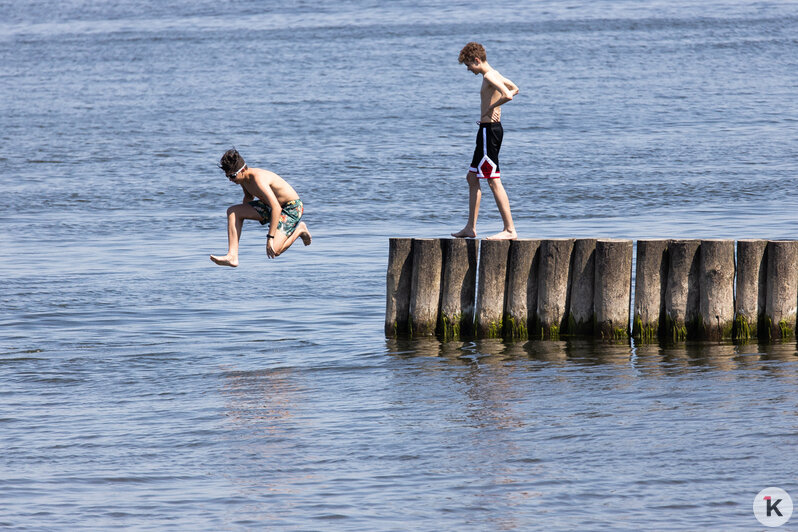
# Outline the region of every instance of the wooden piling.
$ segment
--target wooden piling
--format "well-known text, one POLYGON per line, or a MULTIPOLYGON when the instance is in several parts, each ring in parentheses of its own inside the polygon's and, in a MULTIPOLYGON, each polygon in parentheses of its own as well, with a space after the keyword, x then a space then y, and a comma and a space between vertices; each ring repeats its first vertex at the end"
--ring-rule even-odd
POLYGON ((666 315, 666 336, 675 341, 679 341, 695 337, 696 333, 700 302, 699 266, 700 260, 699 247, 701 243, 697 240, 671 240, 668 246, 669 263, 668 268, 668 278, 665 301, 666 315))
POLYGON ((734 338, 743 340, 758 337, 765 313, 767 278, 767 240, 737 240, 737 266, 734 338))
POLYGON ((394 337, 406 335, 409 329, 409 313, 413 258, 412 253, 412 238, 389 238, 389 253, 386 286, 386 300, 385 333, 386 337, 394 337))
POLYGON ((504 336, 513 339, 524 339, 528 338, 530 330, 534 330, 537 307, 538 276, 540 240, 519 239, 510 242, 507 278, 506 299, 504 322, 504 336))
POLYGON ((572 253, 574 245, 574 239, 557 239, 541 241, 538 289, 537 313, 540 338, 556 338, 565 330, 567 314, 568 286, 572 253))
POLYGON ((444 261, 441 293, 440 326, 440 333, 444 340, 454 340, 464 337, 469 337, 473 335, 477 270, 477 256, 479 245, 479 241, 471 239, 458 239, 444 239, 444 261))
POLYGON ((587 335, 592 335, 594 330, 594 317, 595 265, 596 239, 577 239, 574 243, 570 276, 571 277, 567 329, 568 334, 587 335))
POLYGON ((698 334, 701 339, 714 340, 732 338, 734 318, 734 277, 735 273, 734 240, 716 240, 702 240, 700 244, 699 287, 700 285, 699 324, 698 334))
POLYGON ((668 240, 637 240, 637 246, 634 306, 633 336, 640 341, 649 342, 654 340, 664 332, 665 316, 665 294, 667 285, 668 257, 667 253, 668 245, 668 240))
POLYGON ((480 247, 479 276, 477 294, 476 319, 476 335, 480 338, 497 338, 502 337, 506 279, 510 244, 510 240, 482 240, 480 247))
POLYGON ((771 340, 793 338, 795 334, 796 320, 796 308, 798 304, 798 241, 769 241, 767 249, 767 279, 765 319, 767 331, 771 340))
POLYGON ((633 244, 631 240, 606 239, 597 241, 595 249, 595 288, 593 300, 596 324, 595 335, 605 339, 614 340, 629 338, 629 323, 631 299, 631 283, 633 244))
POLYGON ((409 314, 410 324, 410 334, 415 337, 428 336, 434 335, 436 331, 440 302, 443 252, 442 241, 438 239, 413 239, 413 270, 411 286, 411 294, 409 314))

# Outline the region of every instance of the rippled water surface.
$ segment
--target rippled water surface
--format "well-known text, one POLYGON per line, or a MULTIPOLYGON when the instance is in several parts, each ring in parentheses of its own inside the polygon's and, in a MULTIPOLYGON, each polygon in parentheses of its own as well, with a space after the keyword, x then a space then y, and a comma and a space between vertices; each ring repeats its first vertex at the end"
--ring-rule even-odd
MULTIPOLYGON (((273 6, 251 1, 101 2, 14 0, 0 3, 0 244, 0 527, 41 529, 536 530, 733 530, 757 527, 750 505, 759 489, 776 485, 798 497, 798 352, 795 341, 776 345, 686 344, 663 346, 609 345, 582 341, 453 343, 388 341, 382 336, 388 236, 445 236, 465 222, 467 195, 464 176, 473 148, 480 81, 457 63, 457 53, 469 39, 485 43, 490 62, 522 89, 503 112, 502 174, 520 236, 798 238, 798 102, 798 9, 793 2, 542 1, 525 3, 291 2, 273 6), (264 229, 250 221, 243 230, 239 269, 216 268, 207 258, 226 249, 225 208, 242 197, 214 166, 222 152, 234 144, 249 161, 287 177, 304 199, 314 244, 267 261, 264 229)), ((500 230, 500 219, 487 190, 478 227, 483 234, 500 230)))

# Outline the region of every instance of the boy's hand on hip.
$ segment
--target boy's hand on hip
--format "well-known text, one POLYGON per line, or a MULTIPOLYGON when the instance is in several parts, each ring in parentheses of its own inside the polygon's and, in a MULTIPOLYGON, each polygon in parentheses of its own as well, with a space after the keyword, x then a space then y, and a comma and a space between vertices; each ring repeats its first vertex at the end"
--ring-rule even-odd
POLYGON ((273 247, 273 239, 269 238, 271 239, 267 239, 266 252, 267 250, 267 256, 272 259, 276 257, 276 253, 273 247))

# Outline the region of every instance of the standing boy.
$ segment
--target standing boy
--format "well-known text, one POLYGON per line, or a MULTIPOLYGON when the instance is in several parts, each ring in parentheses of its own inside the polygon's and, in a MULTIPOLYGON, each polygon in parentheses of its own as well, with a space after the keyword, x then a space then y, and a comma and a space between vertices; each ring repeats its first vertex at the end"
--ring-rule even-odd
POLYGON ((517 237, 511 214, 508 198, 500 179, 499 161, 498 157, 503 135, 500 106, 512 100, 519 90, 513 82, 503 76, 488 64, 484 47, 477 42, 469 42, 460 52, 459 63, 466 65, 467 69, 475 74, 483 74, 483 80, 480 92, 481 100, 481 112, 475 150, 467 177, 469 188, 469 215, 467 225, 460 231, 451 236, 476 238, 476 225, 481 197, 480 178, 487 179, 502 218, 504 227, 503 231, 492 236, 488 239, 513 239, 517 237))
POLYGON ((238 266, 238 246, 244 219, 258 220, 262 225, 269 224, 266 248, 268 257, 275 258, 289 248, 299 236, 306 247, 311 244, 311 236, 304 222, 299 221, 303 214, 303 204, 296 192, 285 180, 275 173, 261 169, 248 167, 241 155, 234 149, 229 149, 222 157, 219 165, 230 181, 241 186, 244 192, 243 202, 227 209, 228 231, 228 253, 220 258, 211 254, 210 259, 217 264, 234 267, 238 266))

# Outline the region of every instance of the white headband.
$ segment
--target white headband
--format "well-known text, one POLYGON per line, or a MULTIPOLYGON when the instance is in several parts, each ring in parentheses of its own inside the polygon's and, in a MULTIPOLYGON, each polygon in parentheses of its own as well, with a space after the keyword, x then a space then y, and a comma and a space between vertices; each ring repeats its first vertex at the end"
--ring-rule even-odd
POLYGON ((232 173, 232 177, 236 177, 246 166, 246 162, 240 169, 233 174, 232 173))

